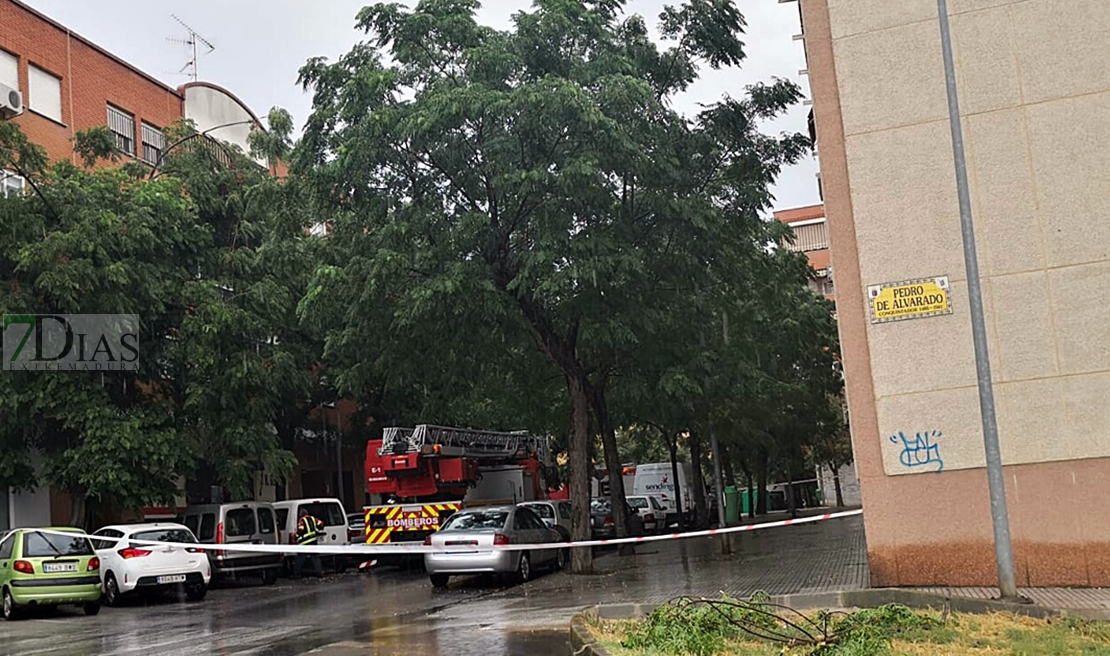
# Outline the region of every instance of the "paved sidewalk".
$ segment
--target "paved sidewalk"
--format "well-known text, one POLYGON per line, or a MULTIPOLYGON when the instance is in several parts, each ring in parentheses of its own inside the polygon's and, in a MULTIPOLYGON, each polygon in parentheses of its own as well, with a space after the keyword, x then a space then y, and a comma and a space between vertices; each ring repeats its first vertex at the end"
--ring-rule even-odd
MULTIPOLYGON (((1031 600, 1037 605, 1042 607, 1063 610, 1104 611, 1110 620, 1110 589, 1098 588, 1020 588, 1018 593, 1031 600)), ((912 590, 949 597, 958 597, 970 599, 997 599, 1000 595, 999 588, 981 587, 919 587, 912 590)))
MULTIPOLYGON (((637 545, 635 556, 622 556, 613 551, 595 559, 595 576, 545 576, 524 586, 522 592, 535 596, 558 590, 561 604, 573 606, 634 602, 659 604, 681 595, 718 596, 723 592, 742 599, 759 590, 778 595, 864 589, 868 586, 867 558, 861 516, 786 526, 712 537, 662 541, 637 545), (721 555, 721 543, 727 539, 732 545, 732 555, 721 555)), ((775 513, 763 521, 778 521, 789 516, 775 513)), ((824 514, 827 510, 821 509, 807 514, 824 514)))

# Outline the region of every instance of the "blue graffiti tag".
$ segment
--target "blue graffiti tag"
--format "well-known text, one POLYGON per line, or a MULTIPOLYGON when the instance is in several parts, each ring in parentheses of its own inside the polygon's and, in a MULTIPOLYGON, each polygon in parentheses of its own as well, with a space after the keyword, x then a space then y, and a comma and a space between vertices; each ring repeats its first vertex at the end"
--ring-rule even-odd
POLYGON ((943 471, 944 463, 939 453, 939 445, 934 443, 933 440, 942 436, 942 431, 929 431, 919 432, 912 438, 907 437, 903 432, 890 436, 889 440, 895 444, 901 443, 903 448, 899 456, 900 461, 903 466, 910 468, 925 466, 934 463, 940 466, 934 471, 943 471))

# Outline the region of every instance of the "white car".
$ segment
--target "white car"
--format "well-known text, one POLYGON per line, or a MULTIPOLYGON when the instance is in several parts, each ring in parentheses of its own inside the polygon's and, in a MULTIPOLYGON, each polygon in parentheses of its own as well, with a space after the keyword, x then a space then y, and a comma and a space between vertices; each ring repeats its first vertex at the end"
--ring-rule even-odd
POLYGON ((661 532, 666 526, 666 521, 667 508, 660 503, 657 497, 645 495, 626 496, 627 503, 640 515, 644 523, 645 532, 650 533, 661 532))
POLYGON ((198 549, 135 544, 130 541, 149 541, 183 543, 197 543, 197 539, 187 527, 180 523, 151 523, 107 526, 95 532, 91 537, 101 563, 100 571, 104 603, 111 606, 117 605, 125 595, 178 589, 183 588, 188 601, 199 601, 205 597, 211 577, 211 569, 207 555, 198 549), (97 539, 97 537, 120 539, 116 540, 97 539))

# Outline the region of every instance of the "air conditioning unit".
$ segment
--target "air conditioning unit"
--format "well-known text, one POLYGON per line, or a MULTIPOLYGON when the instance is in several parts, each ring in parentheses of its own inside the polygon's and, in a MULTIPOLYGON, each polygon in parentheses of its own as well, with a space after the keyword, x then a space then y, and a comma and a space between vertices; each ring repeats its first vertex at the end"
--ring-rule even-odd
POLYGON ((23 98, 21 93, 16 89, 11 88, 5 85, 0 85, 0 118, 7 119, 20 115, 23 111, 23 98))

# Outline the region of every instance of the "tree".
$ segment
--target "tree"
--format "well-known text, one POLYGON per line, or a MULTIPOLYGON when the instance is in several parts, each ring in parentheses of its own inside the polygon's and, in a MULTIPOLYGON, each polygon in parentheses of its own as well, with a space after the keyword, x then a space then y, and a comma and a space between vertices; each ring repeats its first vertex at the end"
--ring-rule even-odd
MULTIPOLYGON (((760 249, 764 232, 757 214, 769 201, 767 186, 782 165, 796 159, 807 145, 803 136, 766 137, 758 132, 758 120, 776 115, 798 99, 798 88, 786 81, 752 87, 742 99, 725 98, 690 120, 671 109, 670 100, 696 80, 698 65, 733 66, 742 61, 741 16, 729 0, 694 0, 661 14, 662 34, 675 45, 661 52, 639 16, 620 17, 620 1, 575 2, 540 0, 533 11, 515 14, 513 29, 501 32, 476 24, 474 0, 423 0, 411 11, 394 4, 369 6, 359 14, 359 26, 372 36, 333 64, 313 59, 301 70, 301 81, 314 92, 314 107, 293 169, 312 174, 331 210, 357 221, 375 254, 371 266, 404 283, 398 303, 419 307, 421 303, 463 304, 489 314, 510 313, 563 380, 573 425, 569 446, 575 539, 589 537, 588 463, 591 398, 599 408, 617 355, 635 342, 643 318, 661 312, 678 287, 667 280, 727 274, 730 262, 760 249)), ((573 571, 590 569, 589 551, 574 550, 573 571)))
POLYGON ((852 462, 853 457, 850 433, 844 399, 841 395, 828 397, 828 408, 807 450, 808 461, 815 467, 828 467, 833 475, 836 507, 845 507, 839 472, 840 468, 852 462))
MULTIPOLYGON (((74 495, 72 524, 88 525, 96 509, 107 513, 173 501, 179 476, 193 473, 202 459, 215 465, 218 482, 237 496, 249 493, 249 472, 263 468, 281 477, 292 460, 273 436, 273 416, 290 395, 299 395, 306 370, 292 347, 298 340, 282 331, 300 294, 296 267, 304 262, 297 239, 276 239, 291 234, 288 219, 297 205, 275 201, 284 191, 256 165, 235 150, 203 138, 183 138, 161 171, 133 161, 116 167, 113 137, 104 128, 79 134, 74 146, 85 168, 64 161, 48 165, 44 154, 11 123, 0 123, 0 164, 25 176, 35 193, 0 201, 0 232, 11 237, 0 242, 0 312, 9 313, 137 314, 142 324, 138 373, 18 372, 0 377, 5 421, 0 423, 0 484, 31 486, 49 483, 74 495), (31 468, 33 451, 42 455, 43 468, 31 468)), ((187 125, 168 131, 172 138, 191 133, 187 125)))

